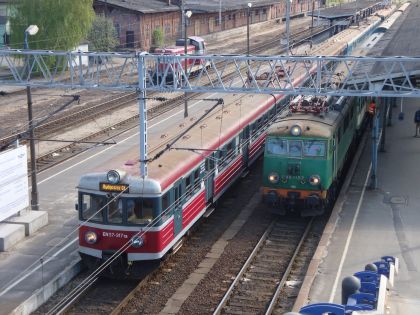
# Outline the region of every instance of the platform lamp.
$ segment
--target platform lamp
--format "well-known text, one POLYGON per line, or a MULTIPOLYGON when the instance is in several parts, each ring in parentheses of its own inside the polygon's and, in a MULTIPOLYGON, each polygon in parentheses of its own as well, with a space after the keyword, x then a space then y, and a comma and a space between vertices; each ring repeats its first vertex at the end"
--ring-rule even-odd
MULTIPOLYGON (((34 128, 33 119, 32 104, 31 89, 29 83, 26 88, 27 96, 28 113, 29 127, 28 125, 29 131, 30 155, 31 173, 31 206, 32 210, 39 210, 38 198, 37 181, 36 175, 37 171, 36 162, 34 137, 34 128)), ((39 29, 37 25, 31 25, 24 31, 24 49, 29 49, 28 42, 28 35, 33 36, 37 34, 39 29)), ((30 73, 29 54, 26 58, 26 65, 28 72, 28 82, 30 78, 30 73)))
MULTIPOLYGON (((250 19, 252 3, 248 2, 250 3, 247 3, 247 55, 249 58, 250 46, 250 19)), ((249 59, 248 62, 247 60, 248 64, 249 64, 249 59)))
MULTIPOLYGON (((192 10, 188 10, 183 12, 184 16, 184 55, 187 56, 187 19, 191 18, 192 14, 192 10)), ((188 105, 187 94, 185 91, 184 98, 184 118, 188 117, 188 105)), ((184 65, 185 76, 187 76, 188 60, 189 59, 185 58, 184 65)))

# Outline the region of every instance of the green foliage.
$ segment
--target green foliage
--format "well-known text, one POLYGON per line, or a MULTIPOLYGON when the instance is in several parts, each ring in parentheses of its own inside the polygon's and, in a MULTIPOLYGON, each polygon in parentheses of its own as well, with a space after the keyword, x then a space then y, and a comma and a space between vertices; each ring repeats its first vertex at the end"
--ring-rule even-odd
POLYGON ((114 50, 119 43, 116 30, 111 19, 107 19, 104 15, 100 15, 95 18, 90 31, 87 38, 88 38, 90 46, 88 49, 98 51, 109 51, 114 50))
POLYGON ((164 35, 162 30, 159 26, 158 28, 154 29, 152 35, 152 45, 155 47, 162 47, 164 42, 164 35))
POLYGON ((86 36, 91 26, 95 16, 92 5, 93 0, 11 0, 10 5, 11 19, 10 17, 11 31, 11 48, 23 48, 24 44, 24 32, 29 25, 34 24, 39 27, 39 32, 33 36, 28 36, 29 49, 64 50, 70 50, 76 48, 79 44, 86 36))

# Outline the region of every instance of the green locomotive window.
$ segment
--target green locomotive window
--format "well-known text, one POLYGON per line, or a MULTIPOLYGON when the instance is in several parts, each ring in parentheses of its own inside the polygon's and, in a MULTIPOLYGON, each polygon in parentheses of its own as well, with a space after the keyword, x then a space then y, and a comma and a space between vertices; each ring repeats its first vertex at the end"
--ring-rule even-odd
POLYGON ((313 157, 324 157, 326 152, 326 145, 325 141, 313 140, 307 140, 303 141, 303 152, 304 156, 313 157))
POLYGON ((287 155, 288 152, 287 147, 287 140, 276 138, 267 138, 267 152, 268 154, 283 155, 287 155))
POLYGON ((301 157, 302 155, 302 141, 290 140, 289 141, 289 156, 292 157, 301 157))

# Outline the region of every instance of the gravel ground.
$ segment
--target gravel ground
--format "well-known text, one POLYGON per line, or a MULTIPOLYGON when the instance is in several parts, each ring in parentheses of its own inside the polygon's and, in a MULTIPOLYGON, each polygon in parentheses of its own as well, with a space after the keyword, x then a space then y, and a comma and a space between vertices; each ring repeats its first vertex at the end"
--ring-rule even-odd
MULTIPOLYGON (((221 199, 214 213, 193 231, 181 250, 167 260, 161 267, 162 272, 158 273, 154 279, 151 279, 150 283, 135 294, 135 298, 129 302, 129 308, 123 310, 120 314, 157 314, 162 310, 168 300, 184 282, 188 277, 198 266, 213 245, 230 225, 235 218, 246 205, 250 199, 258 190, 261 177, 261 170, 262 164, 260 160, 255 167, 254 167, 246 179, 239 182, 227 192, 225 196, 221 199)), ((201 311, 196 304, 194 310, 191 314, 201 314, 201 311)), ((259 213, 254 213, 253 217, 256 219, 261 217, 259 213)), ((240 243, 247 244, 248 239, 242 238, 240 243)), ((225 252, 229 252, 231 248, 228 244, 229 249, 225 249, 225 252)), ((269 219, 265 219, 265 223, 268 223, 269 219)), ((242 248, 237 250, 241 252, 242 248)), ((228 277, 235 275, 231 274, 228 277)))
MULTIPOLYGON (((179 314, 212 314, 217 305, 223 297, 225 293, 259 240, 269 224, 275 218, 265 210, 264 204, 259 205, 237 235, 229 243, 221 257, 206 276, 198 285, 181 307, 179 314)), ((251 184, 251 179, 247 178, 243 181, 251 184)))

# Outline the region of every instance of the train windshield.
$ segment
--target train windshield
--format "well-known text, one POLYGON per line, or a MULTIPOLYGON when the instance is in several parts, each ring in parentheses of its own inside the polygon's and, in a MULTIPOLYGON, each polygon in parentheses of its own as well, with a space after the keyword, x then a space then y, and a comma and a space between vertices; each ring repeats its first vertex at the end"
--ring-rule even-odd
POLYGON ((269 154, 282 155, 286 155, 288 154, 287 141, 288 140, 277 138, 267 138, 267 153, 269 154))
POLYGON ((106 203, 107 205, 107 199, 103 196, 84 194, 82 193, 79 208, 81 211, 81 218, 84 220, 100 222, 103 222, 104 218, 105 208, 106 203))
POLYGON ((157 206, 157 198, 117 198, 111 197, 109 198, 103 195, 83 194, 80 195, 80 202, 79 206, 81 219, 87 221, 98 222, 108 224, 123 224, 146 225, 152 222, 155 217, 155 210, 157 206))
POLYGON ((148 224, 152 222, 154 218, 153 211, 154 213, 154 203, 153 199, 149 198, 141 198, 137 199, 128 199, 126 205, 127 203, 127 220, 128 224, 148 224))
POLYGON ((326 153, 326 143, 325 141, 317 140, 307 140, 303 141, 303 150, 304 156, 313 157, 324 157, 326 153))
POLYGON ((320 140, 291 140, 279 138, 272 138, 268 137, 266 141, 266 153, 269 154, 281 156, 296 157, 317 157, 321 158, 326 156, 326 141, 320 140))

